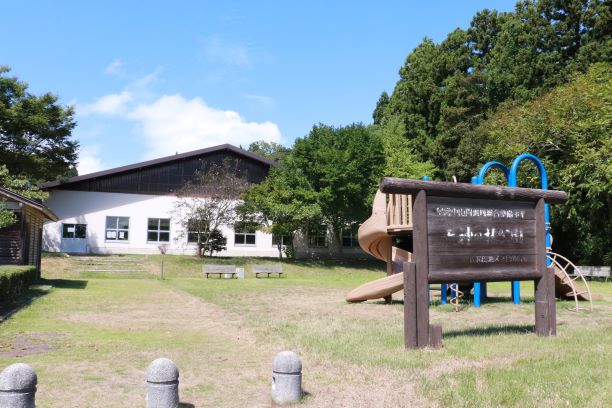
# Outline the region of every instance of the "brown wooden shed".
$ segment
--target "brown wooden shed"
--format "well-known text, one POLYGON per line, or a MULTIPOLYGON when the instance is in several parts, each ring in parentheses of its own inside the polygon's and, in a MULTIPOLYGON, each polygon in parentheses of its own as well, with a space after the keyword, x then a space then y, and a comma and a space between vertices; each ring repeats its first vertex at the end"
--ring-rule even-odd
POLYGON ((44 220, 58 221, 58 217, 49 209, 43 205, 37 202, 12 191, 0 187, 0 205, 9 210, 14 212, 16 216, 17 222, 10 226, 4 228, 0 228, 0 264, 27 265, 32 265, 36 266, 40 277, 41 250, 43 226, 44 220))

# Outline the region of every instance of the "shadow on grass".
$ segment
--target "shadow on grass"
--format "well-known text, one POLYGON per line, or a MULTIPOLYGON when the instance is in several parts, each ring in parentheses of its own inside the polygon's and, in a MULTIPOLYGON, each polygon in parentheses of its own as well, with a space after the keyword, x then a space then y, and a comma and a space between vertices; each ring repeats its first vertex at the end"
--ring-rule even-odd
POLYGON ((47 285, 51 286, 55 288, 66 289, 84 289, 87 287, 88 281, 86 280, 59 279, 58 279, 40 279, 39 284, 43 285, 47 285))
POLYGON ((191 404, 192 403, 180 402, 178 406, 178 408, 195 408, 195 405, 191 404))
POLYGON ((519 334, 533 334, 535 329, 534 325, 505 325, 503 326, 499 326, 477 327, 458 330, 453 330, 443 333, 443 338, 452 338, 466 336, 489 336, 496 335, 519 334))
POLYGON ((30 305, 35 300, 48 294, 49 290, 44 288, 46 286, 50 286, 54 288, 69 289, 85 289, 87 285, 87 281, 81 280, 51 279, 40 279, 36 284, 30 287, 17 299, 11 302, 0 303, 0 323, 1 323, 9 318, 18 311, 30 305))

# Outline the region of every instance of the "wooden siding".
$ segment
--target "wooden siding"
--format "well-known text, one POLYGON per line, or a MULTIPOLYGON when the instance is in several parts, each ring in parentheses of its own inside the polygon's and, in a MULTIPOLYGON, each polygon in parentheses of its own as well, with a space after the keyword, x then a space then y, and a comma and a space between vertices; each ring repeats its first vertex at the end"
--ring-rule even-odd
POLYGON ((0 264, 27 265, 35 265, 40 272, 42 234, 44 219, 38 211, 25 206, 21 211, 16 211, 17 222, 10 226, 0 229, 0 264))
POLYGON ((242 156, 230 151, 219 151, 199 156, 192 157, 173 162, 164 163, 153 166, 136 169, 125 172, 58 186, 59 188, 68 190, 125 193, 162 195, 173 194, 178 190, 188 181, 193 178, 194 174, 200 169, 205 170, 213 164, 222 165, 226 159, 237 163, 237 170, 246 177, 250 183, 260 183, 267 175, 270 168, 267 164, 242 156))
POLYGON ((21 212, 16 212, 17 222, 10 226, 4 228, 0 228, 0 264, 21 264, 22 260, 22 243, 21 228, 22 222, 21 212))

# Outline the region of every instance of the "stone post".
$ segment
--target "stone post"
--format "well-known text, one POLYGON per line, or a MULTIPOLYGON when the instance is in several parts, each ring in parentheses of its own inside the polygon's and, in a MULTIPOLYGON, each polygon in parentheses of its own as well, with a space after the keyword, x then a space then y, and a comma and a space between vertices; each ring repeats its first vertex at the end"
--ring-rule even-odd
POLYGON ((35 397, 37 381, 37 375, 31 366, 21 363, 17 363, 9 366, 0 373, 0 408, 35 408, 35 397))
POLYGON ((238 279, 245 279, 245 269, 243 268, 236 268, 238 279))
POLYGON ((274 402, 280 404, 298 402, 302 396, 302 364, 297 354, 291 351, 282 351, 273 359, 273 370, 271 396, 274 402))
POLYGON ((146 408, 177 408, 179 404, 178 384, 179 372, 177 367, 170 359, 164 358, 158 358, 151 363, 147 370, 147 391, 146 408))

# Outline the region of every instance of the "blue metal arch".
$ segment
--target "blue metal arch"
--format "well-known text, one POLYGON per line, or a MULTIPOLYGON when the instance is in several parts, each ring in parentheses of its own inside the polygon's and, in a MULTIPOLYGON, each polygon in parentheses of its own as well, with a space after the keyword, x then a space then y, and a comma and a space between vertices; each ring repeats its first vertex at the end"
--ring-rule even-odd
MULTIPOLYGON (((548 180, 546 171, 542 162, 537 156, 528 153, 524 153, 516 157, 510 168, 508 179, 508 187, 517 187, 517 175, 520 164, 525 160, 531 161, 537 166, 540 177, 541 190, 548 190, 548 180)), ((549 205, 545 203, 544 210, 544 214, 546 230, 546 235, 545 240, 547 249, 551 246, 551 242, 549 210, 549 205)), ((513 300, 515 304, 520 303, 520 289, 519 282, 513 282, 513 300)), ((550 264, 549 259, 546 264, 550 264)))
POLYGON ((507 167, 503 164, 499 162, 495 161, 490 161, 485 164, 480 170, 478 175, 476 183, 472 183, 481 185, 484 184, 484 180, 488 171, 493 168, 499 168, 504 174, 506 178, 506 181, 508 181, 509 171, 507 167))

